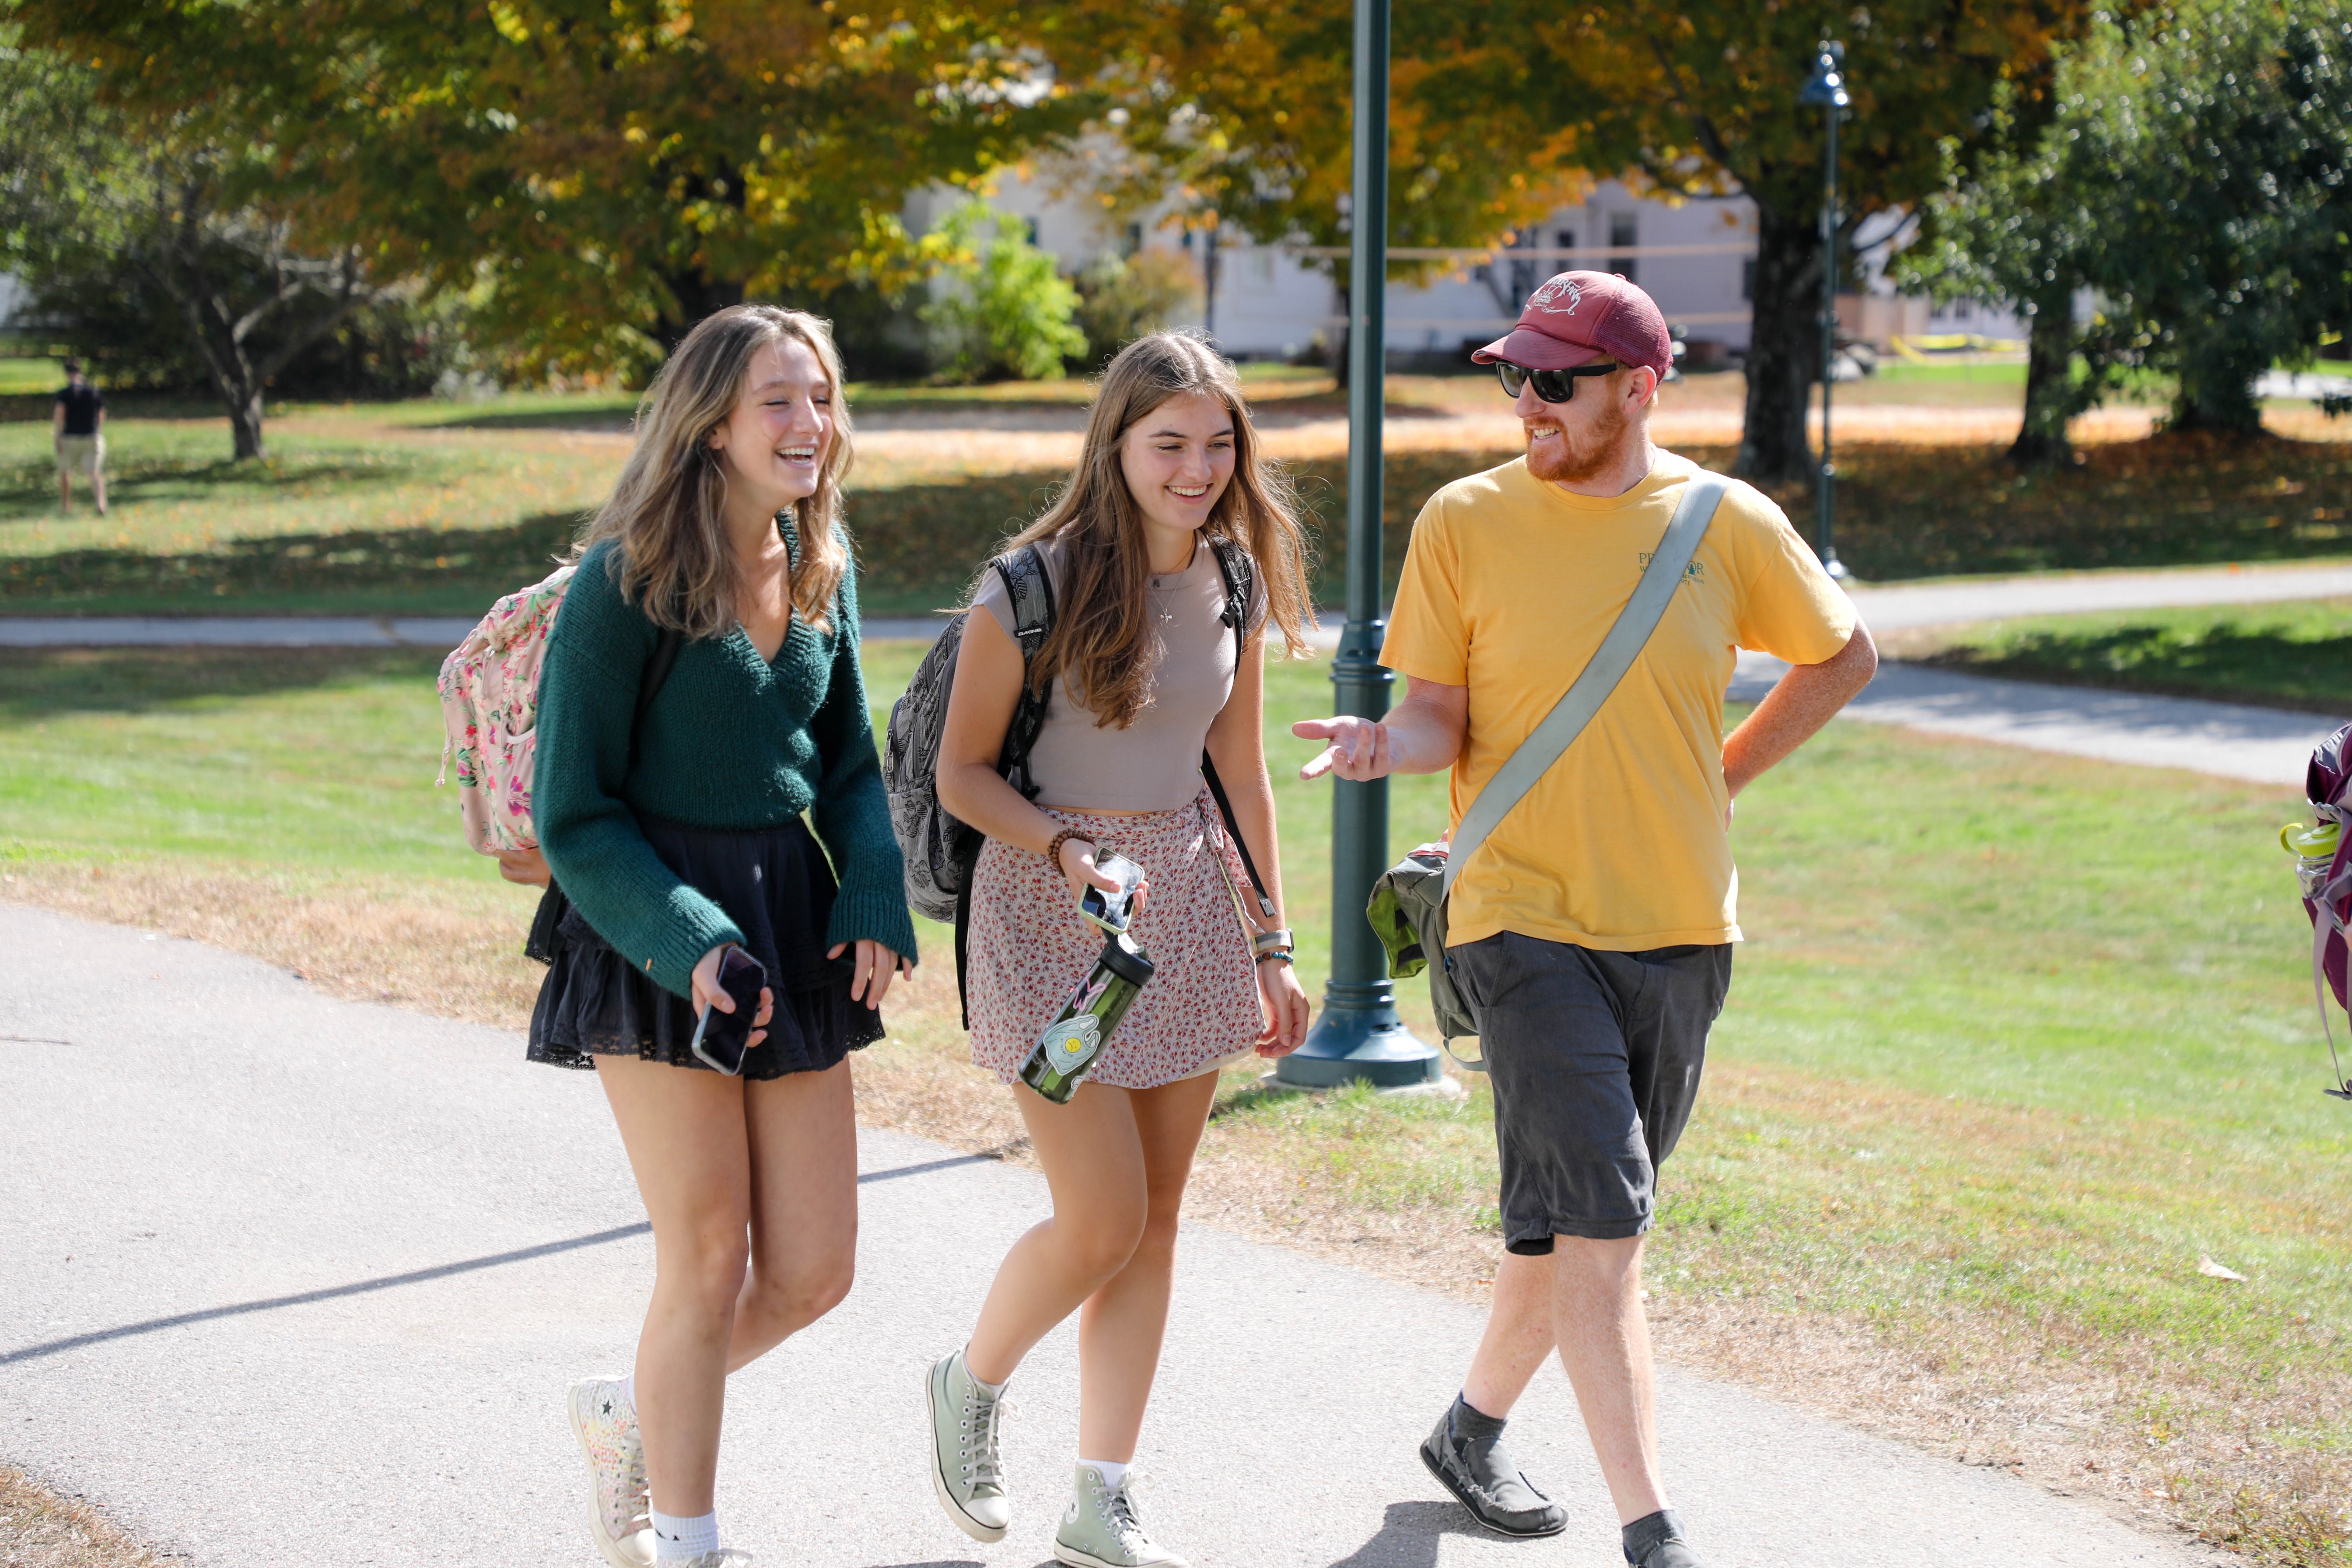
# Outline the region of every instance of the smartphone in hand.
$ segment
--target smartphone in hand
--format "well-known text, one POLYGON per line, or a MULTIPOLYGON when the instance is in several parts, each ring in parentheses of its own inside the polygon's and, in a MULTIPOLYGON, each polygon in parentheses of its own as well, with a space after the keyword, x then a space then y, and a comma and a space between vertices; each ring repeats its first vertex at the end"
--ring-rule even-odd
POLYGON ((1107 894, 1104 890, 1089 885, 1081 895, 1080 910, 1085 918, 1107 934, 1115 936, 1127 931, 1132 920, 1136 894, 1144 879, 1144 868, 1114 851, 1106 850, 1097 855, 1096 870, 1119 883, 1118 892, 1107 894))
POLYGON ((731 1014, 709 1005, 704 1009, 689 1046, 694 1055, 706 1065, 730 1076, 741 1075, 750 1036, 754 1028, 767 976, 763 965, 740 947, 729 947, 721 956, 718 981, 735 1005, 731 1014))

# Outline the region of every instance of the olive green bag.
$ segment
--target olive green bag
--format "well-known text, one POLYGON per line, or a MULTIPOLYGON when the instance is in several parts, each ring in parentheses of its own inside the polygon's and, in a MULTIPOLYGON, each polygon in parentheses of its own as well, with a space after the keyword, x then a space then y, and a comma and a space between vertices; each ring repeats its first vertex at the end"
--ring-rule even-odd
MULTIPOLYGON (((1630 599, 1585 668, 1541 723, 1506 761, 1466 811, 1447 845, 1423 846, 1377 880, 1366 908, 1368 919, 1388 954, 1390 978, 1402 981, 1428 972, 1437 1025, 1450 1055, 1452 1040, 1479 1033, 1474 1013, 1454 987, 1445 956, 1448 896, 1455 878, 1496 826, 1572 744, 1624 676, 1650 638, 1702 540, 1730 480, 1702 469, 1689 483, 1664 536, 1630 599)), ((1460 1065, 1483 1072, 1485 1063, 1455 1057, 1460 1065)))

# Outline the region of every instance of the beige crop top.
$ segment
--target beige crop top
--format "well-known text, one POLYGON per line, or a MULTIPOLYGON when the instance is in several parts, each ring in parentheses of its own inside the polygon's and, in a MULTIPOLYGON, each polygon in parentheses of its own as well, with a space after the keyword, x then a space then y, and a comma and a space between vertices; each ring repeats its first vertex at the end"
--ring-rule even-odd
MULTIPOLYGON (((1199 764, 1208 730, 1230 696, 1237 667, 1234 632, 1222 620, 1226 588, 1213 548, 1202 540, 1188 568, 1174 575, 1150 578, 1148 597, 1161 643, 1148 704, 1128 729, 1097 723, 1096 715, 1077 701, 1067 679, 1055 679, 1045 723, 1030 756, 1031 775, 1040 787, 1040 805, 1136 812, 1174 810, 1191 803, 1203 787, 1199 764)), ((974 608, 985 608, 1010 637, 1015 621, 1003 577, 992 566, 973 599, 974 608)), ((1255 633, 1266 617, 1263 582, 1254 573, 1250 625, 1255 633)), ((1064 586, 1059 552, 1049 543, 1041 550, 1057 599, 1064 586)))

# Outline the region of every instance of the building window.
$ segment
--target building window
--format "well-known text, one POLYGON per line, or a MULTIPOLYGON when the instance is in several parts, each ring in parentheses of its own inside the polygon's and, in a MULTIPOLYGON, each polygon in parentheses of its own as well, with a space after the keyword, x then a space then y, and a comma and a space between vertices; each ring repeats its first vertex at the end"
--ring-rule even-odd
POLYGON ((1139 252, 1143 245, 1143 226, 1139 220, 1126 225, 1124 241, 1124 254, 1132 257, 1139 252))
MULTIPOLYGON (((1610 215, 1610 244, 1612 249, 1631 249, 1638 245, 1637 215, 1629 212, 1610 215)), ((1631 255, 1612 254, 1609 258, 1607 270, 1621 275, 1629 282, 1638 282, 1636 259, 1631 255)))
MULTIPOLYGON (((1564 228, 1556 231, 1554 238, 1556 247, 1564 251, 1573 251, 1577 246, 1576 229, 1564 228)), ((1568 269, 1576 267, 1576 258, 1562 258, 1560 263, 1561 269, 1568 269)))
POLYGON ((1743 259, 1742 264, 1740 298, 1743 301, 1752 302, 1755 297, 1755 285, 1757 270, 1757 261, 1753 257, 1743 259))
POLYGON ((1024 227, 1025 238, 1030 245, 1035 246, 1039 243, 1041 231, 1039 220, 1034 216, 1024 219, 1024 227))

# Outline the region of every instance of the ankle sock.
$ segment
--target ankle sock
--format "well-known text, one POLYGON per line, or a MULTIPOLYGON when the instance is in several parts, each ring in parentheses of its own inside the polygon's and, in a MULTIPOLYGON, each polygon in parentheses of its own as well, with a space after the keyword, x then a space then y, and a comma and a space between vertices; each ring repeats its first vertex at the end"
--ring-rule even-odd
POLYGON ((1644 1555, 1664 1541, 1685 1541, 1679 1518, 1670 1510, 1663 1510, 1622 1527, 1622 1539, 1623 1552, 1628 1563, 1639 1564, 1644 1555))
POLYGON ((696 1517, 669 1516, 655 1510, 650 1516, 656 1541, 657 1560, 665 1562, 686 1559, 719 1550, 716 1510, 696 1517))
POLYGON ((1490 1416, 1472 1406, 1464 1395, 1458 1394, 1450 1415, 1452 1433, 1463 1440, 1490 1440, 1499 1436, 1507 1423, 1507 1417, 1490 1416))
POLYGON ((621 1386, 624 1399, 634 1416, 636 1407, 634 1373, 621 1380, 621 1386))
POLYGON ((1122 1484, 1130 1468, 1129 1463, 1086 1459, 1082 1458, 1076 1463, 1082 1468, 1090 1468, 1099 1472, 1106 1485, 1115 1489, 1122 1484))

